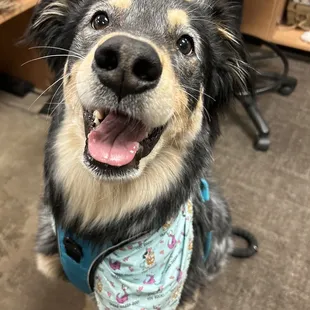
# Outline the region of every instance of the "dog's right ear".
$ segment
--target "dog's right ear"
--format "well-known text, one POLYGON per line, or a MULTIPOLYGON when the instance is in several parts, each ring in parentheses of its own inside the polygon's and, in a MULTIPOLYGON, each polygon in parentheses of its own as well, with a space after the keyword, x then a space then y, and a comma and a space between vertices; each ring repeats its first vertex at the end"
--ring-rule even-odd
POLYGON ((45 56, 49 56, 47 59, 48 63, 53 71, 57 71, 64 63, 66 57, 52 57, 52 55, 67 54, 65 49, 69 49, 73 38, 72 29, 68 20, 68 15, 70 3, 73 0, 41 0, 36 6, 28 29, 26 35, 26 39, 28 43, 41 47, 41 54, 45 56))

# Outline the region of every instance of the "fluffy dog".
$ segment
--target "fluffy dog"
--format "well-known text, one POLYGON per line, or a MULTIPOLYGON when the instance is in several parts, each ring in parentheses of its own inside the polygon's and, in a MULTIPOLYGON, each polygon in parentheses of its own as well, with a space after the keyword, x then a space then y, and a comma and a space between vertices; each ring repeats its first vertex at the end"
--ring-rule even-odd
POLYGON ((219 133, 219 116, 237 92, 249 91, 250 77, 245 51, 233 14, 233 9, 225 0, 42 0, 36 7, 29 31, 30 39, 41 48, 56 76, 55 91, 52 101, 53 115, 45 152, 44 176, 45 180, 44 196, 39 211, 39 226, 37 236, 37 267, 47 277, 62 277, 72 280, 79 272, 71 272, 63 255, 69 255, 78 267, 85 255, 85 243, 105 253, 94 269, 87 270, 90 287, 100 309, 194 309, 201 287, 220 270, 232 248, 230 215, 227 205, 211 178, 212 146, 219 133), (146 280, 136 289, 136 282, 147 266, 146 280), (137 250, 124 258, 121 254, 128 248, 137 250), (145 242, 160 232, 159 237, 148 246, 145 242), (158 271, 160 267, 165 268, 158 280, 158 271), (205 244, 212 231, 212 242, 205 244), (136 275, 134 279, 129 278, 130 271, 136 275), (174 229, 181 234, 176 239, 174 229), (105 273, 109 267, 113 272, 105 273))

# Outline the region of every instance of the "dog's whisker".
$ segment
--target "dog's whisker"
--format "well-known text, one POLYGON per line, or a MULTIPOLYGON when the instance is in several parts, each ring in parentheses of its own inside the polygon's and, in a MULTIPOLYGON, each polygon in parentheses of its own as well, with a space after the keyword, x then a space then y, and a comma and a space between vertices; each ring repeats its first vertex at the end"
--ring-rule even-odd
POLYGON ((191 90, 196 91, 198 93, 200 93, 201 92, 201 93, 209 98, 215 102, 216 101, 215 98, 214 98, 210 95, 205 92, 202 92, 200 90, 187 86, 185 87, 191 90))
POLYGON ((49 109, 48 114, 52 117, 56 111, 59 106, 65 104, 65 100, 62 101, 58 103, 54 105, 56 105, 54 109, 50 112, 50 106, 49 109))
MULTIPOLYGON (((56 110, 57 110, 58 106, 65 103, 65 99, 58 103, 54 103, 52 102, 54 97, 56 96, 56 92, 59 91, 61 86, 63 86, 63 80, 62 83, 57 89, 53 97, 50 101, 49 105, 56 105, 56 107, 52 110, 51 115, 52 117, 56 110)), ((87 83, 87 80, 83 80, 85 81, 76 82, 69 86, 66 90, 69 94, 72 90, 74 90, 78 84, 82 84, 87 83)), ((79 108, 80 106, 79 102, 73 101, 75 108, 79 108)), ((81 97, 89 91, 87 88, 84 92, 80 95, 81 97)), ((94 99, 95 98, 92 98, 92 102, 94 99)), ((69 74, 71 74, 70 72, 69 74)))
MULTIPOLYGON (((203 104, 203 108, 206 113, 209 120, 210 121, 211 120, 209 112, 203 104)), ((189 96, 196 100, 198 98, 195 98, 195 97, 184 90, 181 91, 183 91, 189 96)), ((187 106, 187 108, 191 113, 191 111, 187 106)))
POLYGON ((82 59, 82 58, 75 55, 59 54, 54 54, 56 55, 51 55, 43 56, 33 59, 27 61, 22 64, 21 66, 24 66, 35 61, 56 57, 67 57, 65 58, 71 57, 75 58, 82 59))
MULTIPOLYGON (((214 98, 210 95, 205 92, 201 92, 204 93, 202 94, 206 96, 215 102, 216 101, 215 98, 214 98)), ((197 92, 200 93, 200 90, 196 89, 186 85, 187 86, 183 86, 189 89, 197 92)), ((178 68, 174 65, 172 65, 174 68, 179 70, 179 68, 178 68)), ((187 91, 186 93, 189 95, 190 95, 187 91)), ((195 99, 197 98, 191 97, 195 99)))
POLYGON ((192 5, 189 5, 188 9, 189 8, 187 11, 188 11, 188 14, 193 14, 200 11, 198 10, 197 6, 194 5, 196 4, 192 5))
POLYGON ((203 104, 203 109, 207 116, 209 121, 211 121, 211 118, 209 112, 205 106, 203 104))
POLYGON ((229 62, 228 65, 234 73, 235 73, 242 85, 245 89, 247 88, 246 77, 248 74, 248 72, 237 63, 236 64, 236 65, 231 62, 229 62))
MULTIPOLYGON (((196 101, 198 99, 196 97, 189 93, 185 90, 182 90, 186 95, 190 97, 196 101)), ((186 109, 191 113, 193 112, 189 109, 188 105, 186 105, 186 109)))
POLYGON ((52 117, 56 111, 57 109, 60 105, 64 105, 65 104, 65 100, 64 100, 60 102, 59 102, 53 110, 51 111, 50 116, 52 117))
POLYGON ((47 104, 49 105, 58 105, 64 103, 64 100, 60 101, 62 102, 51 102, 47 104))
MULTIPOLYGON (((87 81, 89 80, 82 80, 84 81, 76 82, 68 87, 66 88, 67 92, 69 92, 75 88, 77 86, 75 85, 83 84, 87 84, 87 81)), ((50 101, 50 105, 51 104, 53 100, 56 96, 57 93, 60 89, 62 85, 63 87, 63 80, 62 82, 55 92, 53 96, 50 101)), ((64 80, 67 76, 68 77, 73 73, 68 73, 64 75, 63 78, 64 80)), ((60 80, 56 82, 56 84, 62 80, 60 78, 60 80)))
MULTIPOLYGON (((61 88, 63 86, 64 80, 65 79, 63 79, 58 87, 55 92, 53 96, 50 101, 50 102, 54 102, 53 101, 58 92, 61 88)), ((49 105, 48 113, 50 113, 50 107, 49 105)), ((58 106, 58 105, 54 108, 56 109, 58 106)), ((52 111, 52 113, 51 116, 53 113, 52 111)))
POLYGON ((43 91, 40 96, 37 97, 39 98, 35 98, 37 99, 33 101, 35 102, 32 102, 29 108, 29 110, 32 106, 34 104, 45 94, 52 88, 60 81, 71 74, 72 73, 69 73, 65 75, 58 79, 52 84, 43 91))
POLYGON ((65 51, 72 55, 74 55, 82 58, 83 56, 80 54, 76 52, 71 51, 68 49, 56 47, 50 46, 32 46, 34 47, 30 47, 29 50, 36 49, 44 49, 42 48, 49 49, 53 49, 61 51, 65 51))
MULTIPOLYGON (((63 104, 64 102, 65 104, 65 99, 59 103, 55 104, 56 106, 52 111, 50 115, 53 116, 57 109, 59 105, 63 104)), ((85 83, 85 81, 80 81, 82 82, 72 84, 67 90, 67 92, 69 92, 75 88, 77 84, 81 83, 85 83)), ((79 102, 73 101, 73 103, 75 107, 75 108, 79 108, 80 106, 79 102)), ((88 92, 88 90, 84 90, 86 91, 80 95, 81 97, 88 92)), ((64 84, 60 85, 61 86, 64 84)))

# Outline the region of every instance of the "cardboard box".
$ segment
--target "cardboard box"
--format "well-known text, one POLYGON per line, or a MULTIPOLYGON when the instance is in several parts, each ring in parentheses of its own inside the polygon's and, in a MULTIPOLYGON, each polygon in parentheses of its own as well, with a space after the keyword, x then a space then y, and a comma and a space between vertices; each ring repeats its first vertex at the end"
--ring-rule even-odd
POLYGON ((273 36, 277 26, 281 23, 284 13, 285 8, 288 0, 244 0, 243 13, 243 20, 241 30, 243 33, 257 37, 267 41, 270 41, 273 36))
POLYGON ((301 28, 305 30, 305 31, 310 29, 310 7, 309 5, 294 3, 296 2, 291 1, 288 5, 287 10, 287 24, 290 25, 294 25, 301 28))

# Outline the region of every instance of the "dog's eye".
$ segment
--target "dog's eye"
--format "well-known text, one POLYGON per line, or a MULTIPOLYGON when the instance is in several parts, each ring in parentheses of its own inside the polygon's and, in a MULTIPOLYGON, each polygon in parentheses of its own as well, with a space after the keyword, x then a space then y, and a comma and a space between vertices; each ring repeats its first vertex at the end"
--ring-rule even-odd
POLYGON ((91 23, 92 27, 96 30, 101 30, 108 26, 109 22, 109 19, 106 13, 104 12, 97 12, 93 17, 91 23))
POLYGON ((193 40, 190 36, 186 35, 181 36, 177 42, 177 46, 180 51, 185 55, 189 55, 193 53, 194 49, 194 44, 193 40))

